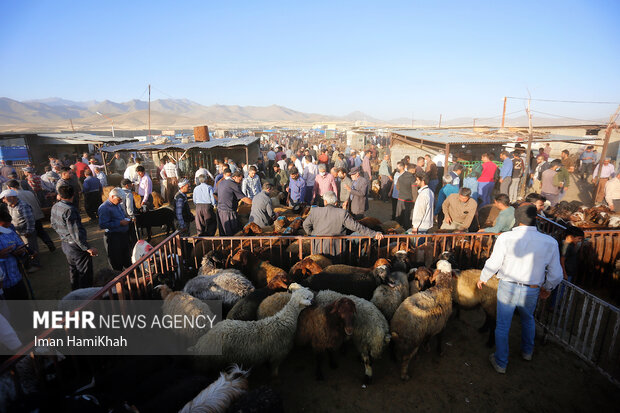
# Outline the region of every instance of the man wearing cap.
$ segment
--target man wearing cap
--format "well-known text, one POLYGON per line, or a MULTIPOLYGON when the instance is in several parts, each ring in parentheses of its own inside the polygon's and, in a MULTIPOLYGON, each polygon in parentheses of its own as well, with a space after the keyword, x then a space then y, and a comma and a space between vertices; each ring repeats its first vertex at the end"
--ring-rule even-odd
POLYGON ((139 181, 138 182, 138 188, 137 192, 141 199, 141 204, 148 209, 151 210, 155 207, 153 206, 152 187, 152 181, 149 175, 145 173, 145 168, 140 164, 136 169, 139 181))
POLYGON ((69 167, 61 167, 61 178, 57 181, 56 186, 57 193, 60 186, 71 186, 74 190, 74 198, 73 203, 76 208, 79 212, 79 205, 80 195, 81 189, 78 180, 69 167))
POLYGON ((603 201, 605 193, 604 189, 606 184, 610 178, 614 177, 615 173, 615 169, 614 165, 610 163, 611 159, 608 157, 606 157, 602 165, 598 164, 595 168, 593 172, 593 180, 596 190, 595 200, 595 204, 601 203, 603 201), (599 176, 599 168, 600 170, 600 179, 599 176))
POLYGON ((244 195, 240 188, 240 184, 243 178, 243 172, 237 171, 231 175, 229 169, 226 169, 225 178, 220 181, 217 190, 218 213, 221 236, 231 236, 235 234, 239 231, 239 225, 237 213, 237 207, 239 201, 251 204, 252 200, 244 195))
POLYGON ((331 191, 337 194, 338 192, 336 184, 334 177, 326 172, 327 169, 325 163, 318 164, 318 169, 319 173, 315 178, 315 182, 313 190, 313 195, 311 203, 323 206, 322 195, 327 192, 331 191))
POLYGON ((496 351, 488 357, 494 369, 499 373, 504 374, 508 363, 509 348, 508 347, 510 327, 515 308, 519 311, 521 322, 521 354, 523 359, 528 361, 532 359, 536 326, 533 314, 539 297, 546 299, 563 278, 563 271, 560 262, 559 247, 557 241, 550 236, 536 230, 536 207, 530 204, 526 204, 517 208, 515 215, 517 225, 511 231, 498 235, 491 256, 486 262, 477 285, 480 290, 494 274, 500 279, 497 291, 497 311, 495 335, 496 351))
POLYGON ((88 244, 86 231, 82 225, 79 213, 72 203, 74 196, 74 192, 72 186, 63 186, 58 189, 60 201, 54 204, 51 211, 51 226, 58 234, 61 241, 62 250, 66 257, 69 265, 69 271, 71 287, 72 290, 89 287, 93 287, 93 270, 92 257, 98 254, 97 249, 92 247, 88 244))
MULTIPOLYGON (((25 202, 21 202, 18 197, 18 193, 13 189, 5 189, 0 195, 0 199, 7 204, 8 211, 12 218, 12 223, 15 229, 15 231, 34 254, 30 264, 32 265, 27 272, 34 272, 40 268, 39 258, 35 256, 38 252, 38 247, 34 216, 31 207, 25 202)), ((12 180, 11 183, 17 183, 12 180)))
POLYGON ((35 219, 35 228, 36 234, 47 246, 51 253, 56 249, 51 239, 43 227, 42 222, 44 216, 37 198, 31 191, 26 191, 20 188, 19 184, 16 180, 12 180, 7 183, 8 188, 15 190, 21 203, 26 203, 31 207, 34 219, 35 219))
MULTIPOLYGON (((333 236, 346 235, 346 229, 360 235, 373 237, 378 240, 383 239, 383 235, 364 226, 352 218, 348 211, 337 207, 338 199, 335 193, 328 191, 323 196, 325 207, 315 207, 311 208, 310 213, 303 223, 306 234, 313 236, 333 236)), ((313 241, 314 250, 326 255, 335 256, 341 254, 341 240, 318 239, 313 241)))
POLYGON ((251 211, 248 222, 253 222, 262 228, 271 225, 277 216, 273 209, 271 197, 270 198, 269 193, 273 187, 269 182, 265 182, 262 187, 262 191, 253 198, 252 201, 251 211))
POLYGON ((368 180, 363 176, 361 176, 361 167, 353 167, 350 172, 350 176, 352 180, 352 184, 349 188, 345 183, 345 189, 350 191, 350 204, 349 209, 354 219, 360 219, 364 217, 364 213, 368 208, 368 180))
POLYGON ((121 203, 125 197, 123 191, 119 188, 115 188, 110 191, 108 199, 98 208, 99 224, 100 228, 105 231, 104 240, 110 266, 115 270, 120 271, 131 266, 131 252, 133 247, 130 243, 128 231, 131 220, 125 216, 121 203))
POLYGON ((195 218, 191 212, 188 201, 187 194, 190 188, 190 184, 189 180, 185 179, 181 179, 178 184, 180 190, 175 194, 174 201, 175 209, 175 213, 178 223, 178 228, 182 231, 188 232, 190 224, 195 218))

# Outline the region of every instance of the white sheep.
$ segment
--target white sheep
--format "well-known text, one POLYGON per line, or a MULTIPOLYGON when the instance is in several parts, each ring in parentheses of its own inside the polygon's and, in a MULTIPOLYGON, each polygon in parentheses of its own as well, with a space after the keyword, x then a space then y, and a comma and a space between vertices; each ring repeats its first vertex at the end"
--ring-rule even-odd
POLYGON ((299 313, 306 307, 312 305, 313 292, 296 284, 297 289, 292 295, 291 299, 282 310, 275 315, 258 321, 224 320, 217 324, 199 339, 196 345, 189 349, 199 355, 204 355, 200 361, 210 367, 224 363, 241 363, 247 365, 255 365, 270 362, 273 377, 278 375, 279 366, 293 348, 295 335, 299 313), (213 355, 211 354, 218 351, 221 346, 221 354, 213 355))
POLYGON ((434 336, 438 335, 438 348, 441 353, 441 336, 452 310, 452 270, 449 262, 442 260, 437 263, 437 269, 433 275, 434 286, 429 289, 415 294, 409 297, 400 305, 392 318, 390 328, 397 358, 401 363, 401 380, 409 380, 408 370, 409 362, 417 352, 420 346, 434 336))
MULTIPOLYGON (((207 304, 199 299, 187 293, 178 291, 173 291, 165 285, 160 285, 154 288, 159 291, 163 300, 162 309, 163 315, 173 316, 177 315, 188 316, 195 320, 199 316, 203 316, 209 318, 204 322, 209 322, 209 320, 214 320, 215 316, 213 312, 207 304)), ((206 332, 195 324, 187 323, 186 327, 179 329, 175 329, 176 333, 194 342, 206 332)))
POLYGON ((371 303, 364 299, 351 295, 345 295, 329 290, 324 290, 317 293, 315 300, 317 305, 324 306, 334 302, 343 297, 348 298, 354 302, 356 311, 353 328, 352 340, 363 361, 365 370, 364 379, 364 383, 367 384, 371 383, 373 373, 371 363, 372 359, 376 359, 380 358, 386 346, 390 342, 389 327, 388 322, 381 312, 371 303))
POLYGON ((197 276, 187 282, 183 291, 193 296, 202 300, 222 300, 224 306, 231 307, 239 300, 254 291, 254 287, 250 281, 239 271, 235 269, 221 269, 216 271, 213 275, 208 276, 204 275, 197 276))
POLYGON ((382 313, 389 322, 400 304, 409 296, 409 287, 408 276, 403 272, 391 272, 386 279, 386 284, 382 284, 376 288, 371 299, 371 301, 382 313))
POLYGON ((202 391, 192 400, 187 403, 178 413, 226 413, 232 402, 247 392, 249 370, 242 370, 239 366, 235 364, 228 369, 228 371, 221 372, 219 378, 202 391))
POLYGON ((257 314, 257 318, 258 320, 273 316, 285 306, 291 298, 291 294, 287 292, 277 292, 263 300, 258 307, 257 314))

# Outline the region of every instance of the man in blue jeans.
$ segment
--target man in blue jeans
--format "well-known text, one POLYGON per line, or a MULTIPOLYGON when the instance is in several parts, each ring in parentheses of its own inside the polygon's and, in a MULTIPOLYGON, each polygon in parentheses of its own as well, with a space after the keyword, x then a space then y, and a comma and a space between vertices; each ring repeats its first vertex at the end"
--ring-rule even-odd
POLYGON ((498 236, 490 258, 486 262, 477 285, 479 289, 495 274, 500 280, 497 293, 497 319, 495 332, 496 352, 490 355, 490 362, 498 373, 504 374, 508 363, 509 343, 509 332, 515 308, 519 311, 522 325, 521 354, 523 359, 531 361, 534 348, 535 326, 534 313, 539 295, 542 299, 546 299, 550 293, 563 279, 563 271, 560 262, 558 242, 551 237, 536 230, 536 207, 530 204, 525 204, 516 209, 515 215, 516 227, 509 231, 498 236))

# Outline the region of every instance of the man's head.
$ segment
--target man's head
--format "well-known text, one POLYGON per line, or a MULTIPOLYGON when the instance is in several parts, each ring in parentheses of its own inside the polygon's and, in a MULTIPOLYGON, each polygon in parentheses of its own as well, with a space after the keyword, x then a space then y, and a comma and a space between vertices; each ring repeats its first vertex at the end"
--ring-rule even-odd
POLYGON ((411 156, 408 155, 404 156, 403 161, 404 165, 408 165, 410 162, 410 157, 411 156))
POLYGON ((499 153, 501 154, 499 155, 501 160, 504 160, 509 157, 509 155, 507 151, 503 151, 499 153))
POLYGON ((307 163, 311 163, 312 161, 312 157, 310 155, 306 155, 305 158, 305 159, 307 163))
POLYGON ((121 187, 127 189, 131 189, 132 185, 132 181, 128 179, 123 179, 121 182, 121 187))
POLYGON ((324 193, 322 197, 325 205, 336 205, 338 200, 336 194, 332 191, 328 191, 324 193))
POLYGON ((20 189, 20 185, 18 181, 14 179, 7 181, 7 188, 11 189, 18 190, 20 189))
POLYGON ((611 160, 611 158, 607 157, 606 157, 603 162, 605 166, 606 165, 610 165, 609 164, 611 160))
POLYGON ((428 184, 429 180, 428 174, 425 172, 417 172, 415 175, 416 181, 416 185, 417 185, 419 189, 428 184))
POLYGON ((295 167, 293 166, 290 170, 290 177, 295 180, 299 177, 299 170, 295 167))
POLYGON ((389 156, 388 154, 384 154, 383 158, 385 161, 389 161, 389 156))
POLYGON ((142 178, 145 174, 145 168, 141 165, 139 166, 137 166, 135 170, 139 177, 142 178))
POLYGON ((242 172, 237 170, 230 176, 232 176, 232 180, 236 182, 237 183, 241 183, 241 182, 243 179, 243 174, 242 172))
POLYGON ((466 187, 463 187, 459 189, 458 195, 459 201, 463 202, 464 203, 468 202, 471 196, 471 189, 466 187))
POLYGON ((262 190, 267 193, 268 193, 273 189, 273 185, 270 183, 268 182, 264 182, 262 186, 262 190))
POLYGON ((568 150, 567 151, 566 149, 561 152, 561 158, 564 159, 568 158, 570 154, 568 150))
POLYGON ((84 173, 86 177, 92 177, 93 175, 93 174, 90 168, 86 168, 88 169, 85 169, 84 173))
POLYGON ((67 180, 71 179, 71 169, 68 167, 62 167, 61 170, 61 177, 63 180, 67 180))
POLYGON ((539 194, 535 193, 531 193, 526 196, 525 201, 526 203, 530 203, 534 205, 536 208, 538 212, 542 212, 544 208, 544 204, 546 200, 547 199, 543 196, 539 194))
POLYGON ((190 181, 187 179, 183 179, 178 182, 179 190, 184 193, 185 193, 189 192, 190 186, 190 181))
POLYGON ((424 167, 425 163, 425 158, 421 156, 417 158, 417 166, 424 167))
POLYGON ((427 163, 428 161, 428 163, 432 162, 432 158, 431 158, 430 154, 426 154, 424 157, 427 163))
POLYGON ((280 167, 278 163, 274 163, 273 168, 276 173, 278 173, 280 171, 280 167))
POLYGON ((585 235, 584 231, 580 228, 572 225, 569 225, 564 232, 564 239, 567 243, 571 243, 576 244, 582 242, 585 236, 585 235))
POLYGON ((515 211, 515 221, 516 225, 521 226, 535 226, 536 224, 537 211, 535 206, 531 204, 526 203, 518 207, 515 211))
POLYGON ((72 186, 64 185, 63 185, 58 188, 58 193, 62 201, 63 200, 68 201, 72 201, 72 200, 74 196, 74 190, 72 186))
POLYGON ((330 174, 335 178, 339 177, 338 176, 338 168, 333 167, 332 169, 331 167, 330 174))
POLYGON ((319 164, 318 167, 319 174, 322 176, 325 176, 326 174, 326 165, 324 164, 319 164))
POLYGON ((461 175, 463 171, 464 168, 462 164, 458 163, 454 165, 453 172, 457 174, 457 175, 461 175))
POLYGON ((347 175, 347 173, 345 169, 344 168, 340 168, 337 170, 338 176, 340 179, 344 179, 347 175))
POLYGON ((590 145, 586 147, 586 151, 589 152, 593 150, 594 148, 594 146, 590 145))
POLYGON ((114 156, 116 159, 120 159, 120 153, 118 152, 117 151, 114 155, 114 156))
POLYGON ((405 168, 405 163, 404 165, 403 161, 398 161, 396 165, 399 172, 404 172, 405 168))
POLYGON ((89 159, 89 164, 96 164, 97 160, 93 157, 89 159))
POLYGON ((487 153, 483 153, 481 156, 481 161, 483 162, 487 162, 491 159, 489 159, 489 154, 487 153))
POLYGON ((257 168, 254 166, 250 166, 248 170, 248 176, 253 179, 257 172, 257 168))
POLYGON ((108 198, 108 199, 112 204, 117 205, 121 202, 122 202, 124 198, 124 194, 121 188, 113 188, 110 192, 108 198))
POLYGON ((88 160, 88 155, 90 155, 86 152, 83 152, 82 156, 83 158, 87 158, 88 160))
POLYGON ((360 175, 360 169, 359 167, 355 167, 351 169, 350 174, 351 179, 354 181, 358 179, 360 175))
POLYGON ((510 200, 508 195, 500 193, 500 194, 496 195, 494 199, 495 199, 494 205, 501 210, 503 210, 509 207, 510 205, 510 200))
POLYGON ((545 160, 543 155, 538 155, 536 158, 537 164, 541 164, 544 163, 545 160))
POLYGON ((553 169, 557 171, 562 165, 561 161, 558 159, 556 159, 551 162, 551 169, 553 169))

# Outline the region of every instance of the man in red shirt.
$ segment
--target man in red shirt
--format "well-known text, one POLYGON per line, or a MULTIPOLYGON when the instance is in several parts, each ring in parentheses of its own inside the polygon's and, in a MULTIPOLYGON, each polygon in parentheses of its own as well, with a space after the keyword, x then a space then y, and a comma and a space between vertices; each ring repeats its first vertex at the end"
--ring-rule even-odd
POLYGON ((480 195, 481 202, 479 206, 480 207, 491 203, 491 196, 495 183, 495 173, 497 169, 497 165, 492 161, 494 157, 493 154, 484 153, 481 157, 482 162, 482 172, 478 180, 478 192, 480 195))
POLYGON ((318 167, 319 174, 315 178, 315 183, 313 191, 312 205, 316 202, 319 206, 324 206, 322 195, 329 191, 334 192, 337 196, 338 189, 333 175, 327 173, 325 164, 319 164, 318 167))
POLYGON ((85 176, 84 171, 90 167, 85 163, 80 160, 79 156, 75 164, 76 174, 81 184, 85 180, 85 176))
POLYGON ((318 160, 319 164, 323 164, 327 165, 329 161, 329 159, 326 148, 324 149, 321 154, 320 156, 319 154, 318 160))

